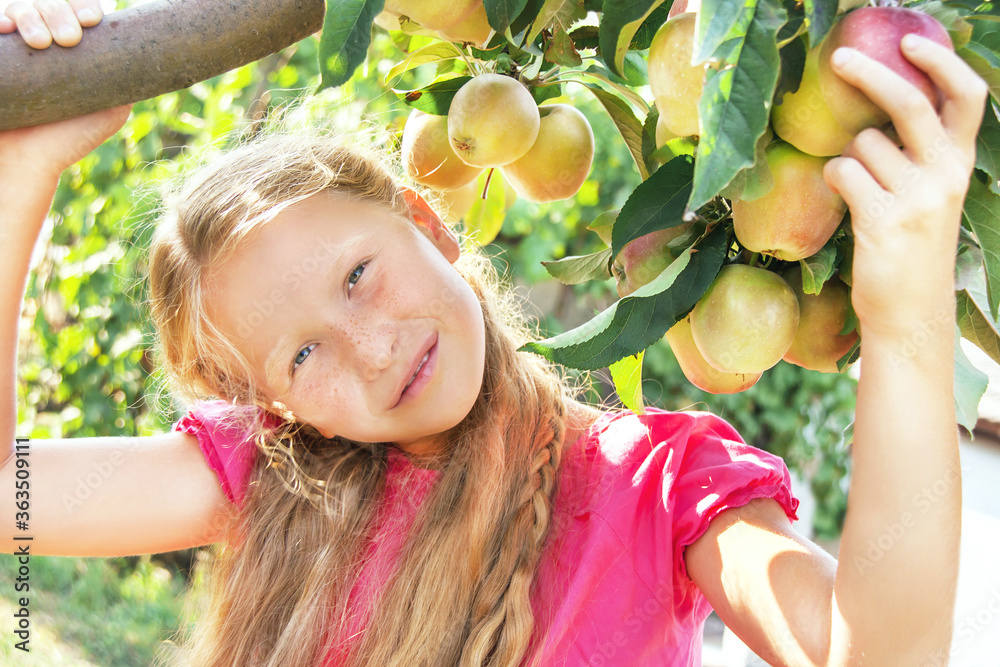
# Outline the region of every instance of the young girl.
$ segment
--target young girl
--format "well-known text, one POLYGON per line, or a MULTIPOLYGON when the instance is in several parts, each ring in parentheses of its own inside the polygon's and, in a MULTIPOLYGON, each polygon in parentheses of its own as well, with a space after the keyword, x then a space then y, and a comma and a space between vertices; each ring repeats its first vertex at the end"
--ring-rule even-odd
MULTIPOLYGON (((850 205, 855 237, 853 300, 864 338, 849 506, 837 562, 791 527, 797 507, 782 460, 745 444, 726 422, 705 412, 604 412, 578 402, 558 372, 538 357, 515 351, 527 337, 487 260, 465 248, 418 195, 401 185, 378 160, 325 136, 273 136, 241 147, 191 176, 158 229, 150 251, 151 304, 167 369, 193 405, 171 434, 149 438, 35 442, 3 467, 0 483, 12 495, 16 470, 31 466, 31 554, 104 556, 159 552, 219 542, 208 605, 179 660, 196 665, 699 665, 702 624, 712 609, 758 654, 774 665, 946 665, 951 635, 961 521, 960 469, 952 394, 954 247, 986 94, 985 83, 954 54, 926 41, 906 41, 905 55, 933 79, 945 97, 939 114, 912 85, 856 52, 837 71, 889 112, 904 145, 901 150, 877 130, 862 132, 824 174, 850 205), (59 499, 79 475, 113 456, 122 463, 71 515, 59 499)), ((2 438, 14 445, 17 322, 30 257, 61 172, 121 127, 129 110, 121 108, 55 124, 0 133, 0 375, 8 397, 0 406, 2 438)), ((75 45, 81 22, 63 5, 38 2, 38 10, 19 2, 0 30, 19 28, 32 46, 75 45), (71 24, 77 32, 63 40, 58 27, 71 24)), ((12 533, 15 513, 8 501, 2 510, 12 533)))

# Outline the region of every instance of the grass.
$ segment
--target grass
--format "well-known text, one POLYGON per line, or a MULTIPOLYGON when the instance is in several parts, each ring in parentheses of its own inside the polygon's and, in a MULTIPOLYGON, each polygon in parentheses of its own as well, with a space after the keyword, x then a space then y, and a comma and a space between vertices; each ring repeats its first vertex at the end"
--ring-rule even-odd
POLYGON ((17 665, 124 667, 150 665, 161 641, 171 636, 179 626, 186 592, 183 577, 151 561, 149 556, 139 557, 132 568, 126 559, 71 558, 39 556, 30 559, 30 592, 15 592, 17 561, 12 555, 0 556, 0 618, 6 619, 0 628, 0 664, 17 665), (30 628, 30 654, 14 648, 16 641, 13 614, 18 608, 18 597, 29 596, 30 628))

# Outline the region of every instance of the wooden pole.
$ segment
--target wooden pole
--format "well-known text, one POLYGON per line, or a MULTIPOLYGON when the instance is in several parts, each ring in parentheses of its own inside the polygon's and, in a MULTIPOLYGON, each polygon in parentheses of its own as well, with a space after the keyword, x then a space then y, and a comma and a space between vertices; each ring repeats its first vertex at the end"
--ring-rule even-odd
POLYGON ((98 26, 84 29, 81 44, 68 49, 54 44, 46 50, 31 49, 18 34, 0 35, 0 130, 42 124, 146 99, 177 90, 262 58, 321 30, 325 8, 325 0, 161 0, 108 14, 98 26))

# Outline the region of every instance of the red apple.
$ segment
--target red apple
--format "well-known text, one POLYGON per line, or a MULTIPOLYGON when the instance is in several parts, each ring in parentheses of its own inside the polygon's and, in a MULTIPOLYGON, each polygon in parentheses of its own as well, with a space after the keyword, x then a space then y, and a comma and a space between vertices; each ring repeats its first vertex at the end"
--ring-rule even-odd
POLYGON ((737 200, 733 202, 732 211, 735 232, 740 244, 751 251, 765 253, 787 261, 796 261, 811 256, 820 250, 838 228, 847 206, 841 196, 830 189, 823 178, 823 168, 828 159, 805 154, 789 144, 781 141, 770 144, 765 151, 765 157, 773 180, 773 187, 768 193, 751 201, 737 200))
POLYGON ((741 392, 753 386, 763 373, 728 373, 717 370, 707 363, 694 342, 689 317, 679 320, 664 336, 669 344, 685 377, 698 388, 714 394, 729 394, 741 392))
POLYGON ((805 294, 802 287, 800 266, 795 266, 785 272, 783 276, 796 295, 799 306, 799 324, 793 343, 784 356, 784 360, 810 370, 831 373, 838 372, 837 361, 849 351, 859 337, 856 331, 846 335, 839 335, 846 321, 850 300, 850 292, 847 286, 835 276, 824 284, 819 294, 805 294))
POLYGON ((690 317, 693 337, 701 354, 710 365, 718 370, 731 373, 758 373, 774 366, 787 351, 795 337, 799 316, 797 299, 790 286, 777 274, 761 268, 744 265, 727 265, 722 268, 716 278, 691 312, 690 317))
POLYGON ((689 136, 699 134, 698 104, 702 94, 706 64, 692 66, 696 17, 695 13, 687 12, 668 19, 655 34, 648 53, 648 79, 660 117, 666 129, 676 136, 689 136))
POLYGON ((692 222, 684 222, 679 225, 666 229, 656 231, 637 238, 625 245, 613 262, 612 272, 617 281, 617 289, 620 297, 626 297, 658 276, 677 258, 668 244, 690 229, 692 222))
POLYGON ((936 19, 918 10, 900 7, 863 7, 849 12, 833 26, 820 47, 818 70, 819 87, 835 119, 848 133, 855 135, 865 128, 881 126, 890 120, 889 116, 859 89, 847 83, 833 69, 829 58, 839 46, 852 47, 886 66, 919 89, 934 105, 936 109, 940 108, 941 97, 930 78, 910 62, 901 52, 900 43, 905 34, 916 33, 953 51, 953 46, 947 31, 936 19))

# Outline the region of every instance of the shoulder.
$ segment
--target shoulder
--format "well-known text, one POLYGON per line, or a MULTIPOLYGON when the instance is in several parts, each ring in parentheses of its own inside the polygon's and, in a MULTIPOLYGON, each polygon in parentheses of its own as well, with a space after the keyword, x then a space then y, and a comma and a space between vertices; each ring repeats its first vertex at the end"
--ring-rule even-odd
POLYGON ((255 436, 261 429, 275 425, 274 419, 255 406, 241 406, 218 400, 196 402, 189 407, 185 415, 173 425, 173 430, 183 432, 195 436, 204 457, 219 479, 223 489, 230 501, 241 504, 256 453, 255 436))

